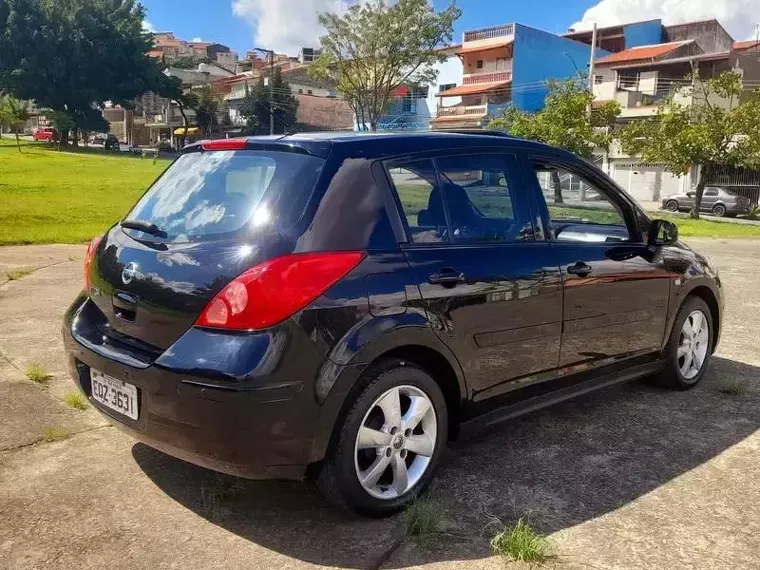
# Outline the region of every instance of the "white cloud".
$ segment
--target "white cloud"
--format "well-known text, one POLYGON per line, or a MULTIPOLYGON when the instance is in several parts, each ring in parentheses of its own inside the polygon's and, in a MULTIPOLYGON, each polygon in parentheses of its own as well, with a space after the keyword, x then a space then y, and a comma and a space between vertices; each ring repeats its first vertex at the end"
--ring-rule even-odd
POLYGON ((324 12, 343 13, 352 2, 348 0, 232 0, 232 9, 234 14, 247 22, 253 27, 255 46, 274 50, 281 53, 296 55, 301 47, 317 47, 319 38, 324 32, 318 21, 318 13, 324 12))
POLYGON ((754 37, 753 32, 760 21, 760 2, 756 0, 601 0, 598 4, 588 9, 584 14, 580 22, 576 22, 572 27, 576 29, 590 29, 595 21, 599 26, 614 25, 657 18, 661 18, 666 25, 716 18, 736 40, 741 40, 754 37))
POLYGON ((203 42, 202 38, 198 37, 194 37, 190 42, 197 43, 203 42))
POLYGON ((154 33, 157 31, 156 29, 151 22, 146 19, 142 23, 142 27, 143 31, 147 32, 154 33))

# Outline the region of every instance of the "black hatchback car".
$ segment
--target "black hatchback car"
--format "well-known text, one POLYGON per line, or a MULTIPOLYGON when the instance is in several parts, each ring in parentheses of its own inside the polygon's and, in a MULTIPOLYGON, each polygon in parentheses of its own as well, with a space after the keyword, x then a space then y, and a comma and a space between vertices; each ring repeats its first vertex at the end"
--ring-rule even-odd
POLYGON ((315 478, 330 501, 365 514, 384 515, 399 509, 430 484, 446 442, 473 428, 489 425, 598 388, 648 375, 677 390, 690 389, 702 378, 721 331, 722 297, 719 276, 707 259, 678 241, 674 224, 651 219, 601 171, 568 152, 505 136, 430 133, 399 135, 305 135, 207 141, 190 146, 149 189, 123 221, 92 241, 86 257, 84 290, 67 312, 63 329, 72 376, 96 408, 137 439, 174 456, 216 470, 248 478, 315 478))

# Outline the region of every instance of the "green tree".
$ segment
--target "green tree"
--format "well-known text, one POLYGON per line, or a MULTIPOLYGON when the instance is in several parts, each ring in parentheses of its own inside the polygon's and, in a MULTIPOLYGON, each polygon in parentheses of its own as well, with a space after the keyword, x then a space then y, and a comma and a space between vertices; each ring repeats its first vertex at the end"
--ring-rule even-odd
POLYGON ((462 13, 453 2, 444 10, 436 13, 427 0, 401 0, 390 5, 384 0, 373 0, 352 5, 345 14, 321 13, 318 19, 328 33, 320 39, 323 52, 311 70, 316 77, 329 77, 335 80, 337 90, 351 106, 360 128, 376 130, 378 120, 388 105, 396 88, 406 82, 422 85, 434 83, 437 73, 433 65, 446 59, 435 50, 442 44, 450 42, 453 37, 453 25, 462 13))
MULTIPOLYGON (((489 128, 507 130, 513 136, 541 142, 568 150, 585 158, 590 158, 595 148, 608 148, 612 139, 611 128, 620 112, 620 106, 615 102, 608 102, 596 109, 592 108, 593 95, 587 90, 584 76, 563 81, 551 80, 547 81, 548 91, 543 109, 533 114, 511 106, 505 111, 504 116, 490 121, 489 128)), ((555 171, 552 176, 552 186, 554 190, 556 203, 563 203, 559 177, 555 171)))
POLYGON ((270 121, 270 99, 273 95, 273 103, 275 134, 284 134, 292 131, 297 119, 298 101, 291 91, 289 83, 285 80, 279 68, 274 70, 271 91, 262 78, 253 86, 247 89, 240 110, 240 115, 246 119, 246 130, 251 134, 268 134, 270 121))
POLYGON ((4 125, 8 127, 14 132, 19 152, 22 152, 19 137, 19 132, 30 118, 31 114, 27 103, 7 94, 0 97, 0 126, 4 125))
POLYGON ((214 126, 218 125, 219 103, 219 98, 210 85, 205 85, 197 89, 193 90, 194 102, 191 97, 189 101, 196 114, 196 121, 204 136, 209 136, 214 126))
POLYGON ((263 134, 264 124, 269 125, 269 104, 268 100, 269 96, 265 91, 263 78, 252 87, 246 86, 246 91, 239 109, 239 114, 246 120, 245 133, 251 135, 263 134))
POLYGON ((741 75, 735 72, 726 71, 711 79, 701 80, 695 75, 692 79, 692 85, 670 98, 659 108, 655 117, 631 123, 621 130, 620 140, 625 153, 640 155, 643 161, 664 163, 670 171, 680 175, 686 174, 695 165, 699 165, 699 175, 691 218, 698 218, 704 189, 715 167, 726 165, 754 167, 760 165, 760 92, 748 94, 743 88, 741 75))
MULTIPOLYGON (((75 128, 81 128, 79 121, 90 116, 93 104, 102 107, 107 100, 130 108, 135 97, 153 89, 159 80, 160 64, 146 55, 152 45, 151 35, 143 31, 144 10, 137 0, 0 0, 0 86, 22 100, 34 100, 38 107, 69 114, 75 128)), ((62 144, 66 144, 69 131, 62 131, 62 144)))

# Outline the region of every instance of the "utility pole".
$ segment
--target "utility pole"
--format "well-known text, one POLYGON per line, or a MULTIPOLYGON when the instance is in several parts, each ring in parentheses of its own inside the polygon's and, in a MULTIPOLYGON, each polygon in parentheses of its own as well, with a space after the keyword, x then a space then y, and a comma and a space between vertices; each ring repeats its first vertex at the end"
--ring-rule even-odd
POLYGON ((270 135, 275 135, 274 96, 274 86, 273 82, 274 76, 274 64, 275 52, 269 49, 254 47, 252 51, 257 51, 267 53, 270 59, 269 75, 268 79, 269 85, 269 106, 270 126, 269 131, 270 135))
POLYGON ((589 66, 589 79, 588 77, 589 92, 593 94, 594 79, 595 63, 595 54, 597 39, 597 24, 594 22, 592 31, 591 52, 589 66))
POLYGON ((274 86, 273 82, 274 76, 274 51, 270 50, 269 52, 270 60, 269 86, 270 98, 270 135, 275 135, 274 110, 274 86))

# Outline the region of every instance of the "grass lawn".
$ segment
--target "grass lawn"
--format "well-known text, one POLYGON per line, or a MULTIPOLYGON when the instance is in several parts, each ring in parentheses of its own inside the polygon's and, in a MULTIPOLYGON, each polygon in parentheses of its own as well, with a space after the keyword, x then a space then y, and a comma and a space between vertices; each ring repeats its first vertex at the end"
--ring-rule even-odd
POLYGON ((84 242, 97 235, 123 216, 150 184, 170 163, 166 160, 158 160, 154 165, 152 159, 117 155, 102 155, 96 152, 58 152, 48 145, 22 142, 22 154, 17 151, 15 139, 5 137, 0 139, 0 244, 59 243, 71 243, 84 242))
POLYGON ((649 212, 649 216, 653 219, 665 219, 671 221, 677 225, 679 230, 679 236, 684 237, 739 237, 756 238, 760 237, 760 225, 752 225, 727 222, 718 222, 702 219, 697 220, 686 217, 673 216, 663 213, 653 212, 649 212))
MULTIPOLYGON (((0 244, 59 243, 73 243, 84 242, 99 234, 124 215, 151 183, 170 163, 161 159, 154 164, 152 159, 120 155, 107 155, 92 151, 58 152, 48 145, 24 142, 21 154, 16 148, 14 138, 0 138, 0 244)), ((652 217, 669 219, 678 225, 680 236, 687 237, 760 237, 760 226, 697 220, 653 212, 652 217)), ((411 184, 398 188, 411 223, 416 223, 416 213, 427 206, 429 190, 425 185, 411 184)), ((486 213, 493 208, 503 212, 507 205, 499 203, 499 196, 484 195, 475 197, 479 208, 486 213)), ((606 216, 604 212, 587 210, 575 212, 565 207, 561 213, 592 219, 595 214, 606 216)))

